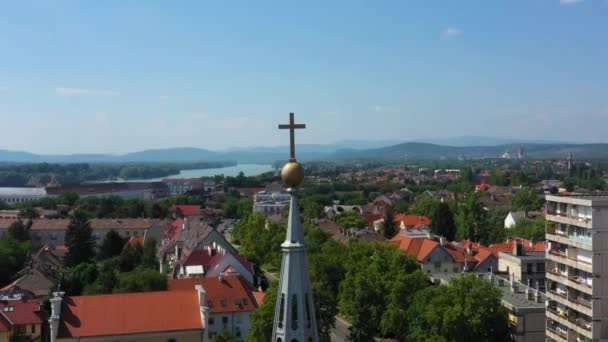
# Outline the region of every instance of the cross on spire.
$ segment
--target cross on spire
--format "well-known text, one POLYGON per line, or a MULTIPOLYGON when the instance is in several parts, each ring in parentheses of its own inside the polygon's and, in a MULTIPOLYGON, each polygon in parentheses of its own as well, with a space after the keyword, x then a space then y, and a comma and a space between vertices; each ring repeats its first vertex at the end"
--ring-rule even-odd
POLYGON ((296 160, 295 155, 295 129, 305 129, 307 125, 303 124, 295 124, 294 113, 290 113, 290 123, 288 124, 282 124, 277 127, 280 129, 289 129, 290 131, 290 161, 294 161, 296 160))

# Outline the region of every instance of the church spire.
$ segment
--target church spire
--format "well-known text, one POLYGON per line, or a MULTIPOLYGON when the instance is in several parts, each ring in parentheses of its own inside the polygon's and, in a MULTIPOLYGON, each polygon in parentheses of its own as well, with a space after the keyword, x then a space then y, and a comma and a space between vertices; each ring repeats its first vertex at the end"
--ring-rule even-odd
POLYGON ((279 129, 290 129, 290 160, 283 168, 281 174, 284 184, 288 186, 291 199, 286 239, 281 245, 283 253, 282 263, 273 330, 272 342, 319 342, 318 332, 314 305, 310 282, 306 252, 307 247, 304 238, 296 195, 296 187, 300 185, 304 178, 303 168, 296 160, 295 155, 294 128, 305 128, 305 125, 294 124, 293 113, 290 113, 290 125, 279 125, 279 129))

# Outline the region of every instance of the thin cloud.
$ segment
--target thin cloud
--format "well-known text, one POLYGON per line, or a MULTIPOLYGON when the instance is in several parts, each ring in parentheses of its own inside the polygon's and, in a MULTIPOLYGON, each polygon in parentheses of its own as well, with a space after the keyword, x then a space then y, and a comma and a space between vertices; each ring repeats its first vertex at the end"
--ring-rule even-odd
POLYGON ((376 112, 391 113, 396 112, 399 110, 395 107, 383 105, 375 105, 371 107, 372 112, 373 111, 376 112))
POLYGON ((113 96, 119 94, 113 91, 101 90, 86 89, 82 88, 60 87, 56 87, 55 91, 58 96, 65 96, 69 97, 76 96, 113 96))
POLYGON ((450 38, 459 36, 463 35, 463 31, 461 29, 454 27, 447 27, 442 33, 442 37, 446 38, 450 38))
POLYGON ((563 5, 570 5, 583 2, 585 0, 560 0, 560 4, 563 5))

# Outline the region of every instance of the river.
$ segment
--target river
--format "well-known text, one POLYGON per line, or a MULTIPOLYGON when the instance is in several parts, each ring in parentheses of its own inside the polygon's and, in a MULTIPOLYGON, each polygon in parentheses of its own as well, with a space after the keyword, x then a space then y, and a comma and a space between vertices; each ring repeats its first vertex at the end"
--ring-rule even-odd
POLYGON ((159 178, 143 179, 136 179, 128 180, 128 182, 149 182, 160 181, 166 178, 190 178, 211 177, 216 175, 233 176, 237 176, 242 171, 247 176, 256 176, 270 171, 274 171, 273 165, 253 164, 239 164, 235 166, 217 168, 186 170, 181 170, 179 174, 171 175, 159 178))

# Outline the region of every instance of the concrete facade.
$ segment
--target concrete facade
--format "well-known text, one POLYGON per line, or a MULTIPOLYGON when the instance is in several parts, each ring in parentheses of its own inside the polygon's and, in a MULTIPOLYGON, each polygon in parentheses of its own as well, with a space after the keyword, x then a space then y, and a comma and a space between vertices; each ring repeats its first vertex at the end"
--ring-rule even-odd
POLYGON ((539 290, 545 293, 546 285, 545 275, 546 271, 545 262, 546 261, 545 252, 526 252, 523 247, 512 252, 500 252, 498 260, 498 272, 514 276, 515 280, 539 290))
POLYGON ((546 334, 549 341, 608 341, 608 257, 608 196, 564 196, 546 195, 546 213, 547 225, 546 229, 547 251, 547 311, 546 334))

